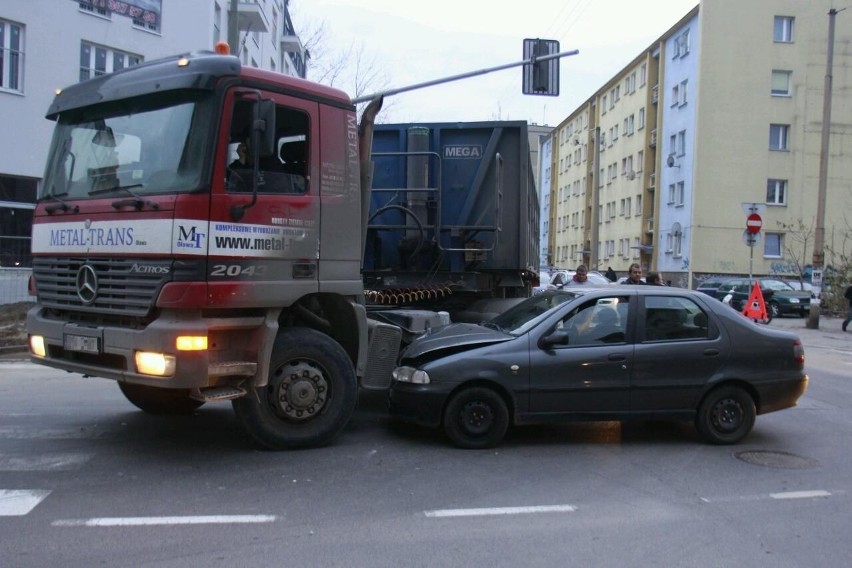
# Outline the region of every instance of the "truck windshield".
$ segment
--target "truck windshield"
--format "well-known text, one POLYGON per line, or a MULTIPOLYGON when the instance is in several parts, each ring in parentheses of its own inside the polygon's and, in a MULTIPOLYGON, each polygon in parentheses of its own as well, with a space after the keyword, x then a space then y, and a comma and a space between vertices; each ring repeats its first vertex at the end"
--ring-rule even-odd
POLYGON ((61 116, 55 129, 43 185, 39 197, 60 196, 64 199, 84 199, 112 192, 142 194, 189 192, 198 188, 202 180, 202 173, 209 120, 199 120, 198 109, 204 106, 192 101, 176 101, 174 105, 154 107, 140 103, 130 105, 126 101, 119 112, 114 108, 92 109, 61 116))

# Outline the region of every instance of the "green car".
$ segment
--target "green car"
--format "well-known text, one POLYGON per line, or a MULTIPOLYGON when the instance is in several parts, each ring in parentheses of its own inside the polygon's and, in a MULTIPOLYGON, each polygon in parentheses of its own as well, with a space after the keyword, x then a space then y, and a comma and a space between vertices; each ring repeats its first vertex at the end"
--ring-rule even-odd
POLYGON ((805 317, 809 312, 812 292, 796 290, 788 284, 780 280, 767 278, 758 278, 753 280, 744 278, 727 280, 716 290, 716 298, 722 300, 729 292, 733 291, 733 296, 730 305, 738 311, 742 310, 752 291, 755 280, 759 281, 762 294, 769 314, 774 318, 789 314, 805 317))

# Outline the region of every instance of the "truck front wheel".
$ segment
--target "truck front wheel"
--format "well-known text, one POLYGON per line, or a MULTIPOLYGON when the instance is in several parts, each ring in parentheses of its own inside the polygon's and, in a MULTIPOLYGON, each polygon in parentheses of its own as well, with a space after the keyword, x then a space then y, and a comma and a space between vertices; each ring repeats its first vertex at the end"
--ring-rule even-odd
POLYGON ((268 384, 232 402, 236 414, 243 427, 253 439, 263 446, 272 450, 315 447, 328 443, 344 429, 354 411, 357 400, 357 380, 350 359, 339 344, 324 334, 308 328, 292 328, 280 333, 273 346, 268 384))
POLYGON ((119 388, 129 402, 147 413, 157 415, 185 415, 190 414, 204 403, 201 401, 190 398, 188 389, 169 389, 119 382, 119 388))

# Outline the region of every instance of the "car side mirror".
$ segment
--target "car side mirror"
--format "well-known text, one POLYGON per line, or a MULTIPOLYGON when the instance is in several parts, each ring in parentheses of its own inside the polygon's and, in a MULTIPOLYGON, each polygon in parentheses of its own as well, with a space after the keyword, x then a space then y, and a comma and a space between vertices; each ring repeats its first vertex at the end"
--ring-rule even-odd
POLYGON ((539 347, 542 349, 548 349, 558 345, 569 345, 569 336, 567 332, 560 330, 556 330, 551 333, 542 337, 539 341, 539 347))

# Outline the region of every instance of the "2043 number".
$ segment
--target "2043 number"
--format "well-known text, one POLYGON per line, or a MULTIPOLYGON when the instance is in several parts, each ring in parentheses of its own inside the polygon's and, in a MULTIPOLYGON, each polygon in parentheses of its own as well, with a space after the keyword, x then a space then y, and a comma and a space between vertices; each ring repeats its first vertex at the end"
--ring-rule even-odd
POLYGON ((210 275, 213 277, 260 277, 267 275, 267 265, 249 265, 245 266, 237 264, 233 264, 227 265, 223 264, 221 265, 213 265, 210 275))

